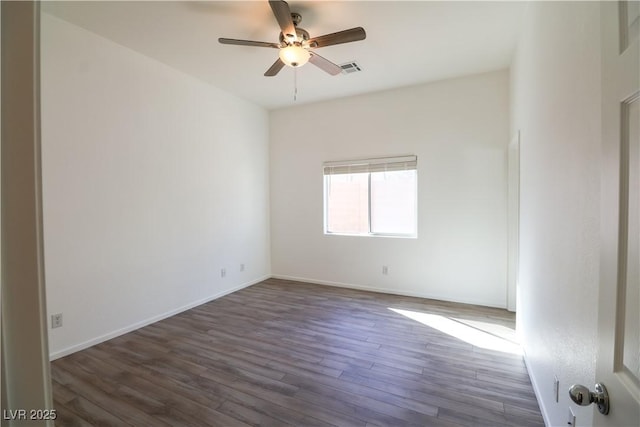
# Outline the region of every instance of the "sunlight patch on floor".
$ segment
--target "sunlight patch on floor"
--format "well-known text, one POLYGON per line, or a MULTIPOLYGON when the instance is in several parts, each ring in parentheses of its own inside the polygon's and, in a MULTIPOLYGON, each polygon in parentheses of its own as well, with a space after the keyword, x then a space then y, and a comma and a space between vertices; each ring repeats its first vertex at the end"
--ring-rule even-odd
POLYGON ((515 338, 515 332, 508 327, 488 322, 451 318, 440 315, 408 310, 398 309, 389 307, 389 310, 411 319, 475 346, 486 349, 519 355, 523 355, 521 347, 517 342, 515 338))

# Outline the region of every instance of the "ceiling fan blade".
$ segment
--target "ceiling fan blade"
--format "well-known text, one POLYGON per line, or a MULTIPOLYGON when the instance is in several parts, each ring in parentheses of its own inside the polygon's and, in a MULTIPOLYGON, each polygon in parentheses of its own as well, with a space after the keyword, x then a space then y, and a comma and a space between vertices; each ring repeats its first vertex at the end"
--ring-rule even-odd
POLYGON ((280 45, 276 43, 265 42, 245 40, 234 39, 224 38, 219 38, 218 41, 222 44, 237 45, 248 46, 261 47, 280 48, 280 45))
POLYGON ((297 41, 297 35, 294 23, 293 22, 290 9, 288 3, 282 0, 269 0, 269 3, 276 19, 286 40, 297 41))
POLYGON ((279 71, 283 68, 285 64, 284 63, 279 57, 274 64, 264 73, 264 76, 268 76, 269 77, 277 75, 279 71))
POLYGON ((341 31, 312 38, 309 41, 309 47, 316 48, 345 43, 362 40, 366 39, 366 33, 363 27, 358 27, 341 31))
POLYGON ((339 66, 319 55, 314 52, 310 52, 311 54, 309 61, 310 62, 329 74, 333 75, 341 74, 342 68, 339 66))

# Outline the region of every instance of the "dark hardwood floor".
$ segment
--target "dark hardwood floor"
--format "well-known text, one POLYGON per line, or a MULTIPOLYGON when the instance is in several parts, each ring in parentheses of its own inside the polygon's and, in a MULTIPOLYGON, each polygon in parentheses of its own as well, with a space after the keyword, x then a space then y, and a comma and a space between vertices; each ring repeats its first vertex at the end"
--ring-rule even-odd
POLYGON ((463 335, 485 337, 488 343, 513 336, 514 316, 503 310, 270 279, 170 318, 52 362, 55 407, 58 412, 57 426, 342 426, 540 426, 544 425, 523 361, 520 355, 483 348, 483 342, 470 344, 463 335))

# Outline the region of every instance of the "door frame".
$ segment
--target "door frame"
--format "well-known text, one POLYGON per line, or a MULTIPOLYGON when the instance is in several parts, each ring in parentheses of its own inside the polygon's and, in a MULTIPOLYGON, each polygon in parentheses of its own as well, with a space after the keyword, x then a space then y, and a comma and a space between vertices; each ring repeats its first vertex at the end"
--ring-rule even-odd
POLYGON ((507 184, 508 230, 507 234, 508 238, 507 246, 508 250, 507 271, 507 294, 506 292, 507 308, 510 311, 515 312, 517 308, 517 295, 519 263, 520 217, 520 154, 521 134, 519 129, 512 138, 507 151, 507 184))

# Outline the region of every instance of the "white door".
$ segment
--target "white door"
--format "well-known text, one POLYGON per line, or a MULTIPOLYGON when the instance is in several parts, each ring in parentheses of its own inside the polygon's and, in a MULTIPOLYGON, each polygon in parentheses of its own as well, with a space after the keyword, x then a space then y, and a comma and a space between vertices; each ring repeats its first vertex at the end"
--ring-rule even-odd
POLYGON ((640 39, 640 1, 602 1, 601 5, 602 75, 602 146, 601 213, 602 223, 600 287, 598 321, 598 356, 596 370, 596 381, 606 386, 610 400, 609 415, 603 415, 594 407, 594 426, 640 426, 640 205, 640 39))

